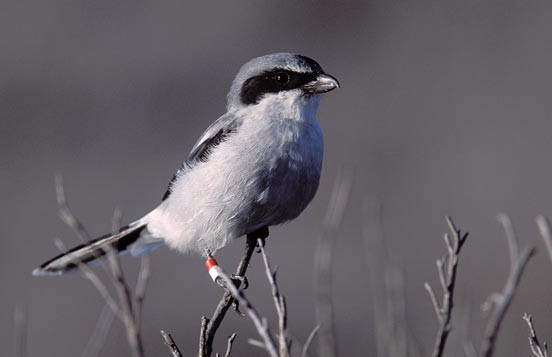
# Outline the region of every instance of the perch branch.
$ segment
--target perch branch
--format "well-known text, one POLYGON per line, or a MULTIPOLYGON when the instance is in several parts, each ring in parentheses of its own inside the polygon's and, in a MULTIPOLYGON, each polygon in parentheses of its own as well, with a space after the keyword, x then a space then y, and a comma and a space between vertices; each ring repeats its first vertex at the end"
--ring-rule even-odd
MULTIPOLYGON (((231 306, 234 300, 231 293, 229 291, 225 291, 214 312, 206 328, 204 335, 200 337, 200 346, 199 357, 207 357, 211 355, 212 351, 212 346, 216 333, 226 314, 226 313, 231 306)), ((245 246, 245 251, 236 270, 235 275, 244 277, 257 243, 257 238, 266 238, 268 235, 268 230, 259 230, 247 235, 245 246)), ((239 280, 234 283, 238 289, 241 283, 239 280)))
POLYGON ((442 259, 438 259, 436 262, 440 283, 443 290, 442 303, 438 301, 435 293, 431 286, 427 282, 423 285, 428 292, 439 322, 438 332, 436 337, 432 354, 433 357, 440 357, 443 355, 446 342, 451 329, 450 322, 451 324, 452 311, 454 304, 454 293, 459 255, 463 245, 468 237, 468 233, 461 234, 461 230, 457 229, 451 217, 447 216, 446 219, 451 234, 445 233, 444 239, 447 249, 447 253, 442 259))
POLYGON ((246 313, 253 323, 261 338, 265 349, 271 357, 279 357, 278 352, 270 332, 266 318, 261 318, 258 312, 243 293, 243 291, 238 289, 233 282, 225 273, 221 272, 220 277, 228 290, 231 293, 233 298, 244 308, 246 313))
POLYGON ((541 347, 540 342, 536 334, 532 320, 532 315, 525 313, 523 317, 527 324, 530 330, 530 334, 528 338, 530 347, 533 354, 537 357, 548 357, 547 344, 545 341, 541 347))
POLYGON ((515 294, 524 271, 529 261, 535 253, 534 248, 524 248, 520 253, 517 239, 511 222, 508 216, 504 214, 500 214, 497 219, 504 227, 508 244, 511 260, 510 272, 505 285, 501 293, 496 293, 491 296, 491 301, 490 306, 494 305, 494 309, 489 319, 480 351, 480 355, 484 357, 489 357, 493 356, 499 329, 515 294))

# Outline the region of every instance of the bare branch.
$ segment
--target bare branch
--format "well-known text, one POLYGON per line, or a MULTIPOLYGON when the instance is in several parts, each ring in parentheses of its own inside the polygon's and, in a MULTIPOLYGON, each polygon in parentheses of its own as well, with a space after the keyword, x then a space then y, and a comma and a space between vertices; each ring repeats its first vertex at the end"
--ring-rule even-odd
MULTIPOLYGON (((127 338, 132 354, 137 357, 143 357, 144 353, 140 331, 139 321, 135 312, 135 308, 140 309, 140 307, 133 306, 133 296, 124 277, 116 252, 112 248, 107 251, 108 261, 106 265, 104 260, 99 260, 107 275, 111 280, 119 298, 119 304, 117 304, 105 285, 98 276, 87 265, 75 259, 74 263, 88 280, 90 280, 102 296, 110 308, 123 323, 127 334, 127 338)), ((56 178, 56 191, 60 217, 64 223, 73 229, 82 241, 87 241, 90 237, 84 226, 73 214, 69 208, 65 195, 62 176, 58 175, 56 178)), ((116 209, 113 220, 113 230, 116 231, 121 215, 119 210, 116 209)), ((138 300, 143 301, 145 292, 145 283, 142 289, 139 293, 138 300)), ((60 240, 56 240, 56 244, 61 250, 65 250, 60 240)), ((146 272, 147 274, 142 278, 145 279, 150 272, 146 272)), ((97 258, 102 258, 98 253, 97 258)))
POLYGON ((548 252, 549 257, 552 263, 552 231, 551 226, 549 220, 545 217, 541 215, 536 218, 536 220, 540 233, 545 245, 548 252))
POLYGON ((341 224, 348 199, 351 191, 353 180, 353 173, 350 171, 340 171, 337 176, 335 185, 334 185, 325 219, 323 225, 324 229, 320 236, 316 247, 314 260, 315 268, 315 293, 316 299, 315 304, 316 320, 320 326, 319 349, 320 356, 325 357, 332 357, 337 355, 337 343, 335 335, 334 316, 334 312, 332 300, 332 274, 333 256, 334 248, 337 237, 337 231, 341 224))
POLYGON ((497 293, 493 294, 496 302, 488 322, 483 340, 480 354, 484 357, 491 357, 493 354, 499 329, 518 287, 522 275, 528 262, 535 252, 534 248, 524 248, 520 254, 516 236, 515 236, 512 225, 508 216, 503 214, 499 216, 499 220, 502 224, 506 232, 506 236, 510 253, 511 261, 510 273, 506 283, 501 293, 497 293))
POLYGON ((320 325, 317 325, 311 332, 308 337, 307 340, 304 345, 303 348, 302 352, 301 357, 308 357, 308 351, 314 339, 320 328, 320 325))
POLYGON ((143 254, 141 260, 141 265, 136 287, 135 292, 134 304, 134 308, 135 322, 137 326, 141 326, 141 320, 143 303, 145 299, 145 297, 147 286, 151 273, 151 259, 149 254, 143 254))
POLYGON ((447 216, 446 219, 451 234, 445 234, 444 239, 447 249, 447 253, 443 258, 436 261, 439 279, 443 292, 442 302, 439 303, 431 286, 426 282, 424 286, 429 295, 437 317, 439 321, 439 326, 432 354, 433 357, 439 357, 443 355, 446 342, 451 329, 450 322, 451 324, 452 311, 454 304, 454 293, 458 261, 461 249, 467 238, 468 233, 462 235, 460 230, 457 229, 451 217, 447 216))
POLYGON ((112 248, 108 253, 108 258, 109 266, 115 278, 115 282, 114 286, 119 297, 119 305, 122 312, 122 319, 126 329, 128 341, 134 356, 139 357, 145 356, 140 332, 140 327, 137 323, 136 317, 134 313, 132 294, 124 276, 120 264, 119 260, 112 248))
POLYGON ((253 339, 249 338, 251 339, 248 339, 248 343, 252 346, 262 349, 265 349, 265 346, 263 342, 258 340, 253 339))
POLYGON ((62 221, 68 226, 74 230, 77 235, 83 243, 89 241, 91 238, 84 226, 73 214, 70 209, 66 199, 64 187, 64 183, 62 175, 57 174, 55 178, 56 197, 58 205, 59 211, 59 216, 62 221))
POLYGON ((432 287, 431 286, 428 282, 424 282, 424 287, 428 293, 430 297, 435 313, 441 323, 442 320, 442 311, 438 301, 432 287))
MULTIPOLYGON (((107 304, 112 310, 117 317, 122 319, 122 313, 117 304, 109 292, 106 286, 101 280, 96 273, 93 272, 91 268, 84 264, 78 261, 73 262, 77 265, 78 269, 82 272, 84 278, 88 279, 98 291, 107 304)), ((54 243, 58 249, 62 252, 67 250, 63 242, 59 239, 55 239, 54 243)))
MULTIPOLYGON (((214 312, 210 320, 202 341, 200 341, 200 346, 204 346, 203 350, 200 350, 200 357, 207 357, 211 355, 212 351, 212 346, 216 333, 226 314, 226 313, 234 301, 232 295, 229 291, 225 291, 214 312)), ((253 232, 247 236, 245 246, 245 251, 240 261, 236 270, 235 275, 244 277, 253 253, 257 244, 257 238, 266 238, 268 235, 268 229, 253 232)), ((236 287, 239 287, 241 283, 240 281, 235 281, 236 287)))
MULTIPOLYGON (((74 231, 80 242, 84 244, 88 242, 91 238, 91 237, 84 225, 72 212, 70 208, 65 194, 64 181, 62 175, 58 174, 55 178, 56 199, 58 206, 58 214, 61 221, 74 231)), ((111 272, 105 264, 100 264, 109 278, 113 279, 111 272)), ((118 210, 116 210, 113 221, 113 224, 117 218, 118 210)), ((101 259, 102 257, 100 253, 96 253, 96 259, 101 259)), ((74 263, 78 265, 78 261, 74 263)))
POLYGON ((504 229, 508 244, 510 256, 510 266, 512 269, 515 265, 519 255, 519 247, 517 238, 511 221, 509 217, 505 214, 502 213, 497 216, 498 221, 502 224, 504 229))
POLYGON ((233 344, 234 341, 236 337, 236 333, 233 333, 232 335, 228 337, 227 344, 227 348, 226 350, 225 357, 229 357, 231 356, 231 352, 233 344))
POLYGON ((221 272, 220 276, 226 287, 242 308, 244 308, 246 313, 253 323, 263 341, 264 347, 271 357, 278 357, 277 349, 270 332, 266 318, 261 318, 258 312, 244 295, 242 290, 238 290, 230 278, 223 272, 221 272))
POLYGON ((262 239, 258 239, 258 245, 260 248, 265 268, 265 272, 270 285, 279 321, 279 349, 280 357, 286 357, 290 355, 291 341, 288 336, 287 325, 287 310, 284 297, 280 294, 278 285, 276 281, 276 272, 273 272, 268 259, 264 246, 264 242, 262 239))
POLYGON ((208 318, 202 315, 201 322, 200 330, 199 347, 198 357, 206 356, 210 355, 210 352, 207 353, 207 338, 206 336, 209 322, 210 322, 208 318))
POLYGON ((538 338, 536 334, 532 320, 532 315, 525 313, 523 317, 527 324, 529 328, 530 332, 529 338, 529 343, 532 353, 537 357, 548 357, 547 348, 547 344, 548 343, 544 342, 542 348, 538 338))
POLYGON ((110 307, 106 304, 102 310, 96 324, 94 331, 87 344, 83 352, 82 357, 95 357, 99 355, 104 344, 108 334, 115 315, 110 307))
POLYGON ((163 338, 164 342, 167 346, 168 347, 170 352, 171 352, 172 357, 183 357, 183 356, 175 342, 170 334, 162 330, 160 332, 163 338))

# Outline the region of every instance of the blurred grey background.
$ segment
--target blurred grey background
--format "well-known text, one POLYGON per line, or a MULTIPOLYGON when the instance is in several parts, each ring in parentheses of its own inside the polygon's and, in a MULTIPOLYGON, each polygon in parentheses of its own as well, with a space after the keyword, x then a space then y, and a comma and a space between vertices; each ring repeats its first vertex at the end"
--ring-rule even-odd
MULTIPOLYGON (((171 177, 204 129, 225 110, 225 96, 238 67, 254 56, 280 51, 294 51, 313 57, 341 81, 342 88, 325 96, 318 115, 326 140, 324 171, 318 196, 298 220, 273 230, 267 248, 273 263, 279 265, 280 286, 288 300, 291 333, 303 342, 314 325, 313 251, 338 170, 352 167, 355 171, 354 188, 335 247, 334 294, 340 356, 376 354, 374 312, 363 228, 370 220, 364 207, 381 202, 383 235, 392 261, 405 269, 407 318, 414 342, 425 356, 430 352, 438 324, 422 283, 427 280, 438 288, 434 260, 446 251, 441 236, 446 230, 444 215, 451 214, 460 228, 472 232, 460 260, 454 328, 446 355, 463 357, 462 340, 467 331, 477 346, 487 319, 479 307, 491 292, 501 289, 508 272, 508 250, 496 213, 510 213, 523 245, 536 245, 540 252, 530 264, 498 340, 498 356, 529 356, 523 312, 533 312, 538 332, 546 339, 552 339, 551 268, 533 221, 537 213, 552 213, 551 164, 552 3, 544 1, 333 1, 276 2, 242 1, 193 4, 182 1, 0 1, 0 185, 2 204, 0 219, 0 347, 9 356, 14 342, 13 311, 18 304, 27 312, 29 356, 80 356, 104 303, 94 288, 77 274, 59 278, 34 278, 29 274, 35 266, 58 252, 52 240, 60 236, 68 246, 78 241, 58 219, 54 188, 54 173, 62 173, 71 207, 95 236, 110 230, 113 208, 122 208, 126 222, 141 216, 159 202, 171 177), (469 329, 462 326, 470 314, 469 329)), ((210 315, 222 292, 211 283, 198 256, 181 256, 163 247, 152 254, 153 273, 144 309, 144 341, 148 356, 168 355, 158 330, 170 330, 186 355, 195 354, 201 315, 210 315)), ((236 355, 259 355, 245 340, 258 337, 248 321, 230 313, 219 332, 215 350, 223 351, 226 336, 237 330, 236 355)), ((268 286, 261 270, 260 257, 256 256, 249 274, 252 286, 247 292, 265 316, 275 317, 268 286)), ((128 355, 124 331, 115 321, 101 356, 128 355)), ((244 243, 239 240, 220 253, 219 259, 227 268, 235 267, 244 243)), ((139 262, 126 256, 123 260, 129 278, 135 278, 139 262)))

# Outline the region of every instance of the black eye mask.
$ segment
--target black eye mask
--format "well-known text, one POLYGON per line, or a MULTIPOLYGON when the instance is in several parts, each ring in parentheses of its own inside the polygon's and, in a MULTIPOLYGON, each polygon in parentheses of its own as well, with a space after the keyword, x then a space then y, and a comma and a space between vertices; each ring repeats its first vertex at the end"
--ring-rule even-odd
POLYGON ((276 69, 264 72, 259 75, 250 78, 246 80, 241 88, 240 97, 241 102, 246 105, 257 104, 263 95, 269 93, 277 93, 283 91, 291 90, 300 88, 304 85, 316 79, 319 73, 315 72, 301 73, 283 69, 276 69))

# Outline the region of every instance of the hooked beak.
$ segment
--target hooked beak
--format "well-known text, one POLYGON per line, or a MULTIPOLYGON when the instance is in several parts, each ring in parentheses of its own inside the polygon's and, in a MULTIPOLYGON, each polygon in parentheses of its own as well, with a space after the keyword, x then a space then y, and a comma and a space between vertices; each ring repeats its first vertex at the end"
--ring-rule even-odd
POLYGON ((340 87, 338 80, 334 77, 328 74, 319 74, 316 79, 304 85, 303 88, 306 92, 312 94, 316 94, 325 93, 340 87))

